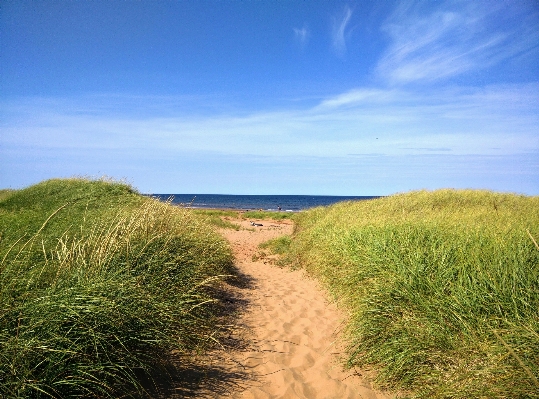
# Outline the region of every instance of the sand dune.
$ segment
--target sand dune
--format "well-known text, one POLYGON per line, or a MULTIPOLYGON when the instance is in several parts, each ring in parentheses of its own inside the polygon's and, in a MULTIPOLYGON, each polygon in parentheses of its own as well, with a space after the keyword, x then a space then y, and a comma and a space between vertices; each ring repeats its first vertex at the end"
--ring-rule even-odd
POLYGON ((311 279, 305 276, 303 271, 292 271, 272 265, 271 258, 252 256, 259 254, 258 244, 284 234, 291 234, 293 227, 292 222, 259 221, 264 226, 253 228, 248 221, 233 221, 246 228, 238 231, 222 230, 223 235, 231 242, 234 249, 238 269, 250 283, 240 291, 246 304, 239 317, 237 333, 246 344, 231 353, 228 363, 246 378, 231 386, 224 396, 235 398, 355 398, 374 399, 389 398, 390 396, 374 390, 358 369, 343 371, 339 359, 340 345, 339 336, 342 326, 342 315, 333 303, 329 302, 323 290, 311 279))

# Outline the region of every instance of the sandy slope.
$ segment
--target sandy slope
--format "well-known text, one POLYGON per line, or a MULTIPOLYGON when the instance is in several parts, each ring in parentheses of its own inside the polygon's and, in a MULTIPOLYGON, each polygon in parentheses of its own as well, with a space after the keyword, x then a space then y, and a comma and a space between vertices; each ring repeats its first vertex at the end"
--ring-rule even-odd
POLYGON ((260 221, 264 227, 251 227, 249 221, 232 221, 242 224, 243 230, 223 230, 222 234, 231 242, 236 256, 237 267, 249 283, 237 288, 244 304, 238 320, 237 341, 245 343, 230 353, 227 365, 235 369, 229 373, 242 377, 229 386, 228 391, 218 395, 235 398, 389 398, 389 396, 373 390, 358 370, 343 372, 338 362, 339 345, 338 337, 342 324, 342 316, 334 304, 329 302, 317 283, 305 276, 302 271, 291 271, 272 265, 271 258, 263 257, 257 260, 253 255, 261 254, 257 244, 284 234, 291 234, 293 227, 292 222, 260 221))

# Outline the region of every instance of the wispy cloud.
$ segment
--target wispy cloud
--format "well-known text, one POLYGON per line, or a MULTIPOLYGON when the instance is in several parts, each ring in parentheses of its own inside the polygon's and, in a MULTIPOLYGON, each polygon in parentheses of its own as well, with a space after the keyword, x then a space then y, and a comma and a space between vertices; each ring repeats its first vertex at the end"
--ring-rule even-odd
POLYGON ((348 106, 349 107, 357 107, 358 105, 367 103, 374 104, 386 103, 395 99, 399 94, 397 91, 393 90, 371 89, 363 88, 361 89, 354 89, 336 96, 325 99, 319 104, 318 108, 332 108, 348 106))
MULTIPOLYGON (((539 84, 524 85, 495 86, 478 89, 439 89, 420 93, 407 89, 358 89, 322 100, 318 106, 269 112, 254 112, 241 116, 237 114, 175 114, 169 110, 182 99, 166 98, 111 98, 112 103, 133 104, 132 109, 124 108, 121 114, 111 112, 104 98, 98 105, 93 97, 76 101, 49 99, 30 98, 16 102, 0 102, 2 125, 0 146, 0 186, 19 186, 21 176, 8 172, 20 168, 35 179, 82 173, 106 173, 123 177, 147 175, 143 183, 135 182, 151 192, 157 180, 162 181, 160 187, 167 187, 171 180, 192 182, 192 190, 225 190, 237 183, 239 175, 242 181, 275 181, 276 187, 283 182, 283 175, 291 182, 287 192, 293 192, 308 181, 302 192, 309 193, 309 187, 320 187, 313 179, 324 176, 324 189, 334 193, 344 193, 345 181, 367 184, 365 176, 370 176, 368 193, 378 194, 413 188, 409 184, 431 184, 454 186, 458 183, 480 186, 482 179, 488 179, 491 188, 511 188, 539 192, 537 169, 539 156, 539 84), (153 105, 152 111, 141 116, 139 106, 148 102, 153 105), (451 180, 443 180, 452 169, 451 180), (383 181, 385 191, 375 185, 383 181)), ((251 184, 248 191, 252 193, 256 188, 251 184)))
POLYGON ((70 101, 40 101, 34 98, 16 105, 2 104, 3 131, 0 146, 31 146, 45 148, 90 148, 129 149, 134 152, 159 151, 218 151, 229 154, 308 156, 344 156, 349 153, 383 153, 387 155, 446 148, 457 154, 514 154, 532 151, 539 152, 539 136, 535 133, 539 122, 539 84, 496 86, 477 89, 438 89, 422 93, 401 89, 357 89, 323 100, 315 107, 267 112, 255 112, 244 116, 232 115, 172 115, 167 111, 160 113, 159 108, 169 110, 171 98, 151 99, 155 106, 153 113, 140 117, 136 107, 131 116, 127 110, 121 115, 98 110, 90 102, 85 106, 85 113, 73 108, 70 101))
POLYGON ((443 147, 435 147, 431 148, 427 147, 426 148, 418 147, 420 148, 415 148, 411 147, 413 148, 404 148, 407 150, 421 151, 432 152, 450 152, 452 151, 451 148, 443 147))
POLYGON ((297 28, 293 28, 294 34, 294 38, 295 40, 302 48, 306 46, 310 37, 310 32, 307 26, 305 24, 301 29, 297 28))
POLYGON ((352 11, 347 5, 344 9, 342 14, 337 17, 333 17, 332 24, 332 45, 334 50, 339 56, 343 56, 346 52, 346 45, 347 27, 350 21, 352 15, 352 11))
POLYGON ((533 22, 527 21, 526 15, 512 15, 515 19, 521 19, 521 23, 504 24, 503 28, 497 21, 508 17, 507 13, 522 13, 522 9, 490 3, 462 2, 449 2, 439 3, 433 8, 432 3, 428 2, 429 7, 423 7, 423 3, 403 3, 386 21, 382 27, 391 40, 391 44, 379 62, 377 69, 379 76, 393 84, 399 84, 419 81, 430 82, 459 75, 469 71, 487 68, 512 56, 538 50, 539 31, 533 22))

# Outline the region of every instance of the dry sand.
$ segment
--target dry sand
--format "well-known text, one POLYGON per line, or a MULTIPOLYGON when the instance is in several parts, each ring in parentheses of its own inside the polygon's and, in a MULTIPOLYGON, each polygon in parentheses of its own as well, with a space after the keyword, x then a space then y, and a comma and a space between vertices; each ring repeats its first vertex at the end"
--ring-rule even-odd
POLYGON ((271 257, 260 256, 259 244, 272 238, 292 233, 293 225, 291 221, 278 222, 271 220, 258 221, 263 227, 252 227, 248 221, 230 220, 243 226, 241 230, 222 230, 222 234, 231 242, 236 258, 236 263, 245 283, 235 287, 239 313, 230 340, 234 349, 226 351, 226 360, 218 356, 222 377, 215 378, 227 379, 228 385, 225 391, 204 395, 199 391, 200 396, 242 398, 354 398, 373 399, 390 398, 390 396, 374 390, 361 371, 355 369, 343 371, 338 355, 342 350, 339 340, 343 316, 316 282, 306 276, 303 271, 292 271, 274 265, 271 257))

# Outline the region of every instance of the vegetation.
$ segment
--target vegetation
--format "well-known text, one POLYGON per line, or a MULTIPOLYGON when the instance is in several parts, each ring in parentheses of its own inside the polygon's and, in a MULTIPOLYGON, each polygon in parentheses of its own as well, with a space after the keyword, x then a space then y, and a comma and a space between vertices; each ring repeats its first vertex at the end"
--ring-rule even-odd
POLYGON ((212 225, 219 228, 236 230, 236 231, 240 230, 241 226, 236 223, 230 222, 227 218, 237 218, 239 212, 233 211, 214 210, 210 209, 206 210, 198 209, 194 209, 192 212, 198 215, 212 225))
POLYGON ((248 219, 265 219, 278 220, 291 219, 295 213, 287 212, 263 211, 262 211, 249 211, 242 214, 243 218, 248 219))
POLYGON ((140 195, 127 185, 78 179, 47 181, 13 193, 0 201, 0 398, 81 397, 118 397, 145 394, 140 381, 150 376, 153 369, 165 363, 171 352, 188 353, 203 349, 215 331, 211 292, 206 288, 217 276, 230 273, 233 258, 229 246, 204 222, 187 210, 171 206, 140 195))
POLYGON ((254 219, 252 220, 260 219, 281 220, 293 218, 293 214, 289 212, 256 211, 251 211, 245 212, 234 210, 199 209, 193 209, 192 211, 196 214, 202 217, 209 223, 218 228, 226 228, 236 230, 240 230, 241 226, 228 220, 229 218, 238 219, 254 219))
POLYGON ((0 201, 7 198, 14 193, 14 190, 8 189, 0 189, 0 201))
POLYGON ((325 283, 331 292, 350 312, 348 363, 376 369, 376 382, 382 387, 408 392, 411 397, 434 398, 539 398, 539 249, 533 240, 539 238, 539 198, 479 191, 440 190, 433 192, 415 192, 367 201, 341 203, 327 208, 318 208, 298 214, 295 219, 297 225, 288 256, 296 267, 302 267, 325 283))
POLYGON ((259 248, 264 249, 269 249, 272 254, 284 255, 289 251, 290 247, 292 241, 290 236, 284 235, 259 244, 259 248))
POLYGON ((229 210, 209 209, 195 208, 191 208, 194 213, 199 215, 206 216, 228 217, 233 218, 241 218, 241 211, 233 210, 229 210))

